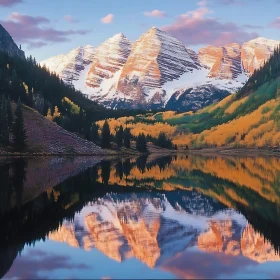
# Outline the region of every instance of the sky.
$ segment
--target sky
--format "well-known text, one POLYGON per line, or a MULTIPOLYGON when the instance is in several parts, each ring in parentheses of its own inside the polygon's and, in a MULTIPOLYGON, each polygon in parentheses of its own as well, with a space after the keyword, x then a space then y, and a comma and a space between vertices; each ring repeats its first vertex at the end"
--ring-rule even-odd
POLYGON ((136 40, 151 27, 155 26, 169 33, 181 41, 188 47, 196 51, 200 48, 207 45, 221 46, 230 43, 242 43, 258 37, 264 37, 271 39, 280 40, 280 0, 162 0, 47 0, 0 0, 0 22, 11 35, 17 44, 21 46, 27 56, 32 55, 39 61, 60 54, 64 54, 77 47, 88 45, 97 46, 114 35, 121 32, 132 41, 136 40))

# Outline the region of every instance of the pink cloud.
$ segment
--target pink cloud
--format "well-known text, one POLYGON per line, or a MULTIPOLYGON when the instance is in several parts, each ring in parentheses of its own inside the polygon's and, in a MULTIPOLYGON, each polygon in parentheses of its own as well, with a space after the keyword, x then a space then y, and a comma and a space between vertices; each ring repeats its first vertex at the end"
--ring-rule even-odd
POLYGON ((149 17, 153 17, 162 18, 167 16, 167 13, 163 11, 158 10, 154 10, 149 12, 144 12, 144 15, 149 17))
POLYGON ((34 17, 26 15, 21 14, 17 12, 11 13, 8 17, 9 20, 19 22, 23 24, 30 25, 35 25, 43 23, 47 23, 51 22, 47 18, 38 16, 39 17, 34 17))
POLYGON ((109 14, 104 17, 100 19, 102 20, 99 20, 104 24, 109 24, 113 22, 114 16, 113 14, 109 14))
POLYGON ((21 3, 24 1, 20 0, 0 0, 0 6, 2 6, 9 7, 19 3, 21 3))
POLYGON ((280 17, 277 18, 272 22, 268 25, 273 28, 280 29, 280 17))
POLYGON ((76 35, 84 35, 88 33, 88 30, 74 30, 70 29, 66 30, 59 30, 46 25, 51 24, 50 20, 44 17, 35 17, 18 13, 12 13, 7 20, 0 20, 0 22, 16 41, 20 43, 25 43, 29 48, 40 47, 44 46, 50 43, 63 42, 70 41, 71 36, 76 35))
POLYGON ((190 11, 177 17, 174 23, 162 27, 163 30, 169 33, 187 45, 192 45, 209 44, 217 46, 223 45, 234 42, 239 43, 250 40, 259 36, 254 32, 250 33, 233 23, 229 22, 222 22, 215 18, 208 17, 213 12, 208 9, 206 5, 206 1, 202 1, 197 3, 199 7, 196 10, 190 11))
POLYGON ((69 15, 65 15, 63 19, 65 19, 63 20, 69 23, 76 23, 80 21, 76 19, 72 16, 70 15, 69 15))

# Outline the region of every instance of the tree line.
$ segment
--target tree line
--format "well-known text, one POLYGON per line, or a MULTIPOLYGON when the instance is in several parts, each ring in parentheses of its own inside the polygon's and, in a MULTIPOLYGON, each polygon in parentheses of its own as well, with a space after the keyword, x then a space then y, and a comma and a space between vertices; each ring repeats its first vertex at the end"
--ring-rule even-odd
POLYGON ((129 128, 125 128, 121 125, 116 131, 115 135, 111 135, 109 124, 106 119, 102 128, 98 128, 100 127, 94 123, 92 127, 91 126, 90 139, 91 141, 99 145, 104 149, 108 149, 112 148, 112 141, 117 145, 118 148, 126 147, 124 148, 131 148, 131 141, 134 140, 136 144, 136 150, 142 153, 148 152, 147 142, 150 142, 159 147, 167 149, 177 149, 177 145, 173 145, 172 141, 167 137, 165 133, 161 132, 157 138, 152 137, 149 135, 146 136, 144 133, 141 133, 136 137, 132 135, 129 128), (101 129, 101 134, 99 137, 99 129, 101 129))
POLYGON ((258 69, 255 69, 254 73, 252 75, 248 80, 244 86, 239 90, 237 94, 237 98, 240 98, 249 93, 258 89, 260 86, 269 81, 275 79, 280 76, 280 48, 278 45, 274 50, 273 54, 270 57, 264 64, 263 66, 258 69))
POLYGON ((7 100, 3 94, 0 103, 0 146, 7 147, 11 146, 17 151, 22 151, 26 146, 26 131, 24 125, 24 119, 22 109, 22 104, 20 98, 19 99, 15 110, 13 113, 11 101, 8 96, 7 100))
POLYGON ((55 122, 62 127, 67 130, 78 134, 89 141, 96 129, 92 124, 97 121, 107 118, 118 118, 128 116, 135 116, 146 112, 143 110, 129 110, 125 109, 115 110, 108 109, 87 98, 84 94, 65 82, 55 73, 49 71, 46 67, 42 66, 31 55, 25 59, 17 57, 11 57, 5 52, 0 51, 0 100, 3 95, 10 97, 11 101, 16 103, 20 97, 22 103, 36 110, 42 115, 55 122))

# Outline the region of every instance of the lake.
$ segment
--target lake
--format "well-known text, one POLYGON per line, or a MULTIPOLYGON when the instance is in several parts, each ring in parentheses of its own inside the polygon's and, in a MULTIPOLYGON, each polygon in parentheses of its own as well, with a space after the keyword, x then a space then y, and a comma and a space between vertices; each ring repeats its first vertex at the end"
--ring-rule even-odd
POLYGON ((165 156, 160 158, 154 155, 118 160, 105 160, 101 158, 80 157, 76 158, 32 158, 0 159, 0 277, 4 279, 86 279, 135 278, 164 279, 184 278, 189 279, 200 278, 280 278, 280 159, 272 157, 224 157, 181 155, 165 156))

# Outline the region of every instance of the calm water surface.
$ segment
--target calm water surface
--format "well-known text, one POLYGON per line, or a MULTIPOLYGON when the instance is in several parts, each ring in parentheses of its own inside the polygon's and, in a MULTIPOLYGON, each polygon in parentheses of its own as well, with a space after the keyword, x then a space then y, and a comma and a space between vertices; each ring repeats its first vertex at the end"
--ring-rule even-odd
POLYGON ((118 161, 104 161, 97 163, 98 159, 80 158, 68 158, 0 160, 0 277, 4 279, 34 279, 61 278, 66 279, 99 278, 165 278, 169 279, 180 278, 280 278, 280 160, 276 158, 205 157, 179 155, 160 158, 148 157, 118 161))

